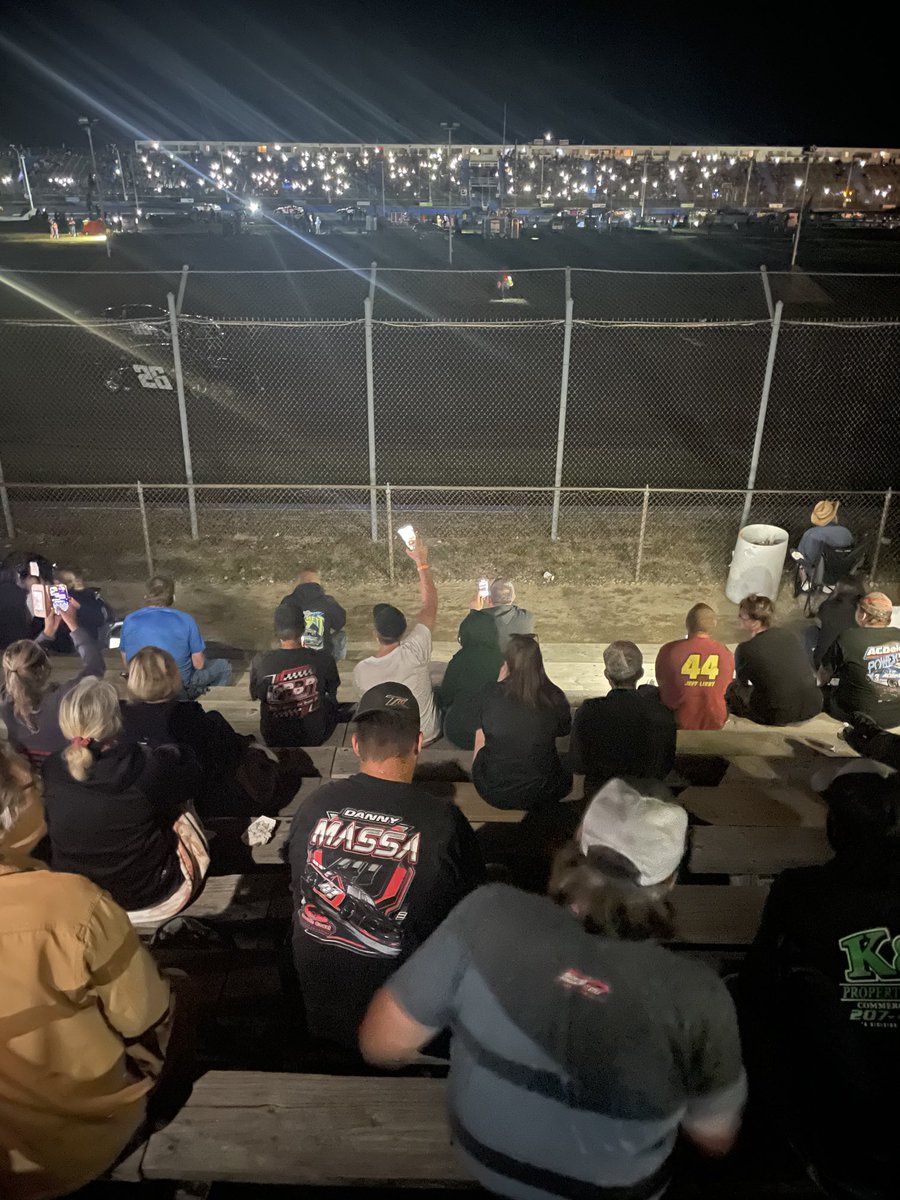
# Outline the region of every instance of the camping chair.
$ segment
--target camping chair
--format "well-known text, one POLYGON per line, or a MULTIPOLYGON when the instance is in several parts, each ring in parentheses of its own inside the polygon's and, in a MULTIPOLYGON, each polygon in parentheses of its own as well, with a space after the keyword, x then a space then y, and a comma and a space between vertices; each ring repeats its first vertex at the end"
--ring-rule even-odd
POLYGON ((839 579, 846 575, 861 574, 866 566, 866 549, 863 541, 846 548, 837 548, 824 544, 818 558, 806 574, 809 587, 804 591, 801 570, 803 562, 795 562, 794 587, 794 596, 804 595, 804 612, 806 616, 814 616, 825 599, 833 590, 839 579))

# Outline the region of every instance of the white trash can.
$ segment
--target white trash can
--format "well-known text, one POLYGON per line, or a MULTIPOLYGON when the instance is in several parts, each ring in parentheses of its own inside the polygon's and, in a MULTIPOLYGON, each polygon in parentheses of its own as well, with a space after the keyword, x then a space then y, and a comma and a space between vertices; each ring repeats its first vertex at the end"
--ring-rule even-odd
POLYGON ((767 595, 774 603, 779 589, 788 547, 789 534, 783 529, 774 525, 754 524, 742 528, 738 535, 725 588, 727 599, 738 605, 748 594, 767 595))

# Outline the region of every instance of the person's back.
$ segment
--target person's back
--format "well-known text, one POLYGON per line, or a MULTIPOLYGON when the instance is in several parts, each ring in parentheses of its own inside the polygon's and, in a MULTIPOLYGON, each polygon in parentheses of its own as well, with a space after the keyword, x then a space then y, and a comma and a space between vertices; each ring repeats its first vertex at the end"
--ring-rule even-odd
POLYGON ((852 576, 839 580, 833 592, 820 606, 817 613, 818 628, 816 633, 813 651, 813 665, 816 670, 822 667, 835 642, 844 631, 854 626, 857 604, 867 590, 862 579, 852 576))
POLYGON ((633 642, 619 641, 610 644, 604 652, 604 673, 612 688, 607 695, 585 701, 575 714, 570 747, 570 761, 574 772, 585 775, 585 794, 590 795, 608 779, 617 776, 664 780, 674 766, 677 735, 676 721, 673 712, 662 703, 655 688, 637 686, 643 674, 643 662, 640 650, 633 642))
POLYGON ((0 1022, 4 1030, 0 1062, 0 1194, 7 1200, 46 1200, 75 1191, 108 1169, 143 1123, 147 1096, 162 1068, 161 1052, 170 1008, 169 989, 123 913, 102 890, 81 876, 48 871, 28 858, 0 855, 0 1022))
POLYGON ((831 710, 834 715, 846 720, 860 712, 887 730, 900 725, 900 629, 891 624, 892 608, 889 598, 882 593, 869 593, 858 602, 854 624, 841 633, 832 647, 826 661, 837 677, 838 681, 831 710))
POLYGON ((775 608, 772 599, 751 593, 739 605, 739 621, 751 638, 738 644, 735 654, 736 681, 728 691, 727 698, 730 712, 765 725, 785 725, 810 719, 822 712, 823 700, 803 644, 792 632, 773 626, 775 608))
POLYGON ((900 1068, 900 964, 895 953, 900 929, 900 785, 897 778, 853 771, 851 766, 827 790, 829 834, 836 857, 826 864, 784 871, 772 885, 758 934, 744 967, 742 986, 751 1045, 758 1047, 761 1077, 779 1098, 792 1142, 798 1143, 824 1177, 862 1190, 853 1194, 887 1198, 894 1195, 900 1160, 896 1136, 896 1082, 900 1068))
POLYGON ((394 975, 374 1001, 359 1034, 364 1057, 379 1066, 400 1065, 440 1027, 451 1031, 451 1060, 447 1097, 454 1144, 475 1178, 493 1194, 530 1199, 614 1195, 621 1200, 649 1200, 662 1194, 671 1173, 670 1157, 680 1129, 710 1153, 724 1153, 734 1139, 745 1091, 734 1009, 724 984, 707 966, 657 946, 653 939, 672 936, 671 914, 665 899, 683 853, 687 818, 680 806, 643 798, 616 780, 592 802, 578 836, 557 856, 549 897, 537 897, 500 884, 482 888, 462 902, 416 955, 394 975), (646 817, 622 812, 621 801, 646 817))
MULTIPOLYGON (((508 579, 496 578, 490 585, 488 601, 479 611, 485 612, 494 623, 497 633, 500 650, 505 653, 510 637, 514 635, 533 635, 535 630, 535 619, 533 614, 515 604, 516 596, 514 585, 508 579)), ((464 640, 464 631, 473 621, 476 612, 470 612, 461 623, 459 630, 460 642, 464 640)), ((478 604, 484 603, 479 599, 478 604)))
POLYGON ((473 749, 479 715, 479 698, 482 691, 488 684, 496 681, 503 663, 503 655, 500 649, 496 625, 487 612, 472 611, 460 627, 459 635, 461 646, 448 664, 440 687, 439 698, 444 714, 444 735, 456 746, 466 749, 473 749))
POLYGON ((262 652, 252 660, 250 672, 250 696, 260 702, 260 731, 266 745, 279 747, 318 746, 325 742, 335 729, 338 718, 337 692, 340 682, 334 657, 327 650, 307 647, 301 618, 282 606, 275 616, 280 647, 262 652))
POLYGON ((288 848, 294 904, 293 952, 302 990, 308 1030, 315 1036, 355 1049, 357 1028, 371 996, 404 959, 431 933, 458 901, 483 879, 483 867, 471 827, 453 803, 432 795, 411 782, 421 737, 415 700, 408 688, 390 683, 373 688, 361 699, 352 742, 361 759, 361 774, 325 784, 306 801, 293 820, 288 848))
POLYGON ((483 688, 477 703, 476 751, 472 767, 472 779, 480 795, 489 803, 499 808, 532 809, 561 800, 571 788, 572 774, 562 763, 556 748, 556 739, 567 735, 571 728, 571 713, 565 693, 549 680, 544 671, 540 650, 534 637, 515 634, 508 640, 502 679, 483 688))
POLYGON ((715 640, 712 635, 717 619, 714 610, 704 604, 697 604, 688 612, 686 623, 688 637, 662 645, 656 660, 655 673, 661 702, 675 713, 678 726, 683 729, 721 729, 728 717, 724 694, 734 674, 734 656, 727 646, 715 640))
POLYGON ((324 591, 318 571, 307 568, 300 572, 298 582, 293 591, 283 598, 276 612, 276 625, 279 621, 279 613, 285 610, 291 613, 293 619, 291 623, 299 625, 306 646, 311 649, 324 650, 341 658, 336 652, 336 641, 339 648, 346 648, 346 635, 336 638, 344 629, 346 622, 346 612, 334 597, 324 591))

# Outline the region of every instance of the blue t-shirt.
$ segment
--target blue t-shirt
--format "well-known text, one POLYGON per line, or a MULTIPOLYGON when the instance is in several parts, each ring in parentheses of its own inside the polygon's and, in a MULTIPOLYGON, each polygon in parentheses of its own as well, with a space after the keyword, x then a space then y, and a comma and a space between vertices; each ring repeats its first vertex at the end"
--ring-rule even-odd
POLYGON ((138 651, 147 646, 155 646, 170 653, 178 665, 183 680, 188 681, 193 670, 192 654, 203 652, 206 646, 193 616, 173 608, 145 607, 125 617, 122 630, 120 648, 128 663, 138 651))

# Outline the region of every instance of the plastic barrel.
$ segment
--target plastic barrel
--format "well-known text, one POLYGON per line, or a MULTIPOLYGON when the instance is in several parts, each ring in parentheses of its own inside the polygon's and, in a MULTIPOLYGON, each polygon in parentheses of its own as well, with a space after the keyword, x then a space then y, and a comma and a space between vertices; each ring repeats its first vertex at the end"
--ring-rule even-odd
POLYGON ((767 524, 752 524, 741 529, 738 535, 725 588, 727 599, 738 605, 748 594, 766 595, 774 601, 778 593, 788 547, 789 534, 783 528, 767 524))

